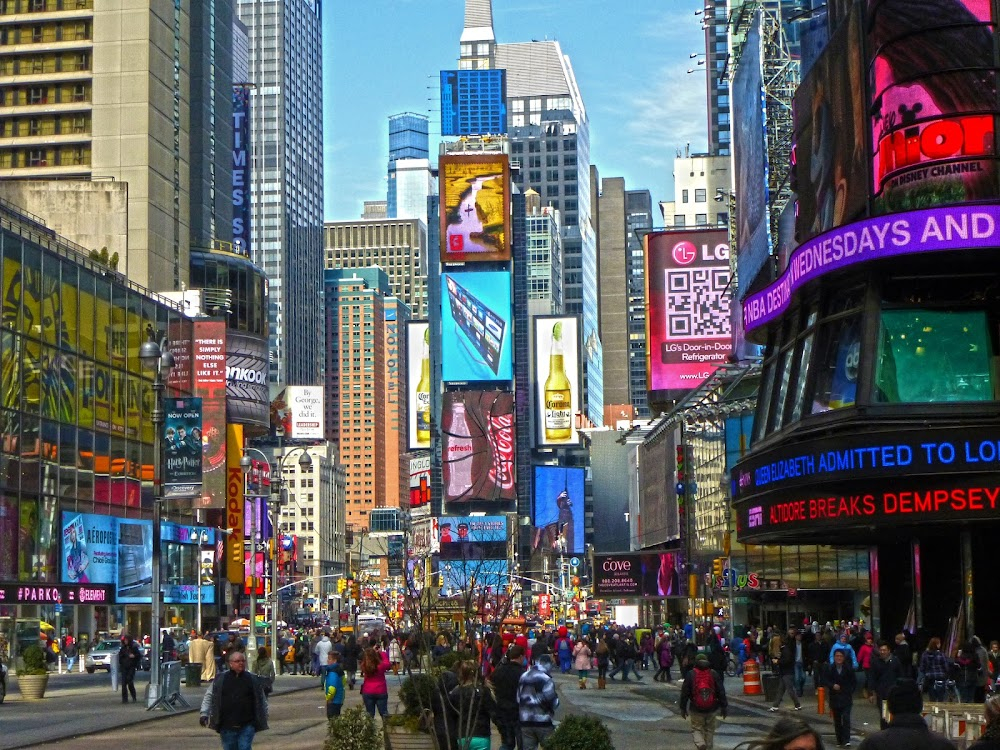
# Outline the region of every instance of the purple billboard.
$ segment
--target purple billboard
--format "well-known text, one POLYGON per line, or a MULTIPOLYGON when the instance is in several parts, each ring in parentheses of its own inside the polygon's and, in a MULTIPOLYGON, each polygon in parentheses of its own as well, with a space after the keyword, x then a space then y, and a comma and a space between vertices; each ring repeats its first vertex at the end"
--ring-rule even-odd
POLYGON ((630 597, 657 598, 678 596, 687 597, 687 577, 684 573, 683 554, 678 550, 649 553, 595 555, 593 564, 594 594, 596 598, 630 597))
POLYGON ((788 309, 793 293, 809 282, 831 272, 857 264, 892 257, 923 253, 990 248, 1000 245, 1000 204, 986 205, 961 205, 952 207, 929 209, 864 220, 829 231, 798 247, 789 258, 788 267, 775 283, 746 299, 743 304, 744 328, 749 332, 773 320, 788 309))

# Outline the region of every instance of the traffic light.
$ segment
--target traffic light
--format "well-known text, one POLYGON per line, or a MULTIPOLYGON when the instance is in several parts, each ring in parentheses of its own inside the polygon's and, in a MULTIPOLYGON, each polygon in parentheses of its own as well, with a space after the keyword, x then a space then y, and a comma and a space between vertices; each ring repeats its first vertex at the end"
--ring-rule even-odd
POLYGON ((717 577, 721 577, 723 575, 725 560, 724 558, 715 558, 713 561, 713 575, 717 577))
POLYGON ((345 578, 340 578, 337 583, 337 590, 338 594, 343 594, 347 586, 347 582, 345 578))

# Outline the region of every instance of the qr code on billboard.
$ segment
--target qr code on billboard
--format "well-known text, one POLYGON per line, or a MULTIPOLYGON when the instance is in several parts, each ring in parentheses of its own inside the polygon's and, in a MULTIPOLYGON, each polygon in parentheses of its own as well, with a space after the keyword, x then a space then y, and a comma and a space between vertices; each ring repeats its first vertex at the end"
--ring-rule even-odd
POLYGON ((679 338, 711 338, 724 337, 730 335, 728 288, 731 272, 726 268, 691 268, 666 270, 666 303, 668 336, 679 338))

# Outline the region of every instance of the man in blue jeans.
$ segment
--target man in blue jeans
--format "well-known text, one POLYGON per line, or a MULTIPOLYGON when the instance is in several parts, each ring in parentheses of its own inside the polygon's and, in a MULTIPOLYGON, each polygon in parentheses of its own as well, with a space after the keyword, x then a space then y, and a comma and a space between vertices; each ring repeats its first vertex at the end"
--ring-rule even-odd
POLYGON ((227 659, 230 668, 218 675, 207 690, 200 709, 200 725, 216 730, 220 735, 223 750, 251 750, 255 732, 267 730, 267 704, 262 683, 257 676, 246 670, 246 655, 240 651, 231 651, 227 659))

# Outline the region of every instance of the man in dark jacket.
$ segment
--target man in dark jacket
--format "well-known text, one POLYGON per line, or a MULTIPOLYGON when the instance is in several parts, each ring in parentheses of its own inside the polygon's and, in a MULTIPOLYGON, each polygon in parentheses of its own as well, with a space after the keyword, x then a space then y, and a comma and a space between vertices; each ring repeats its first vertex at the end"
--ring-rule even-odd
POLYGON ((853 696, 857 683, 856 675, 852 665, 846 662, 846 652, 840 650, 834 654, 834 664, 822 666, 822 680, 827 689, 831 711, 833 716, 837 747, 850 747, 851 727, 851 711, 853 704, 853 696))
POLYGON ((514 644, 510 648, 506 656, 489 677, 494 689, 496 706, 494 720, 501 737, 500 750, 514 750, 522 744, 519 739, 520 727, 518 712, 518 686, 520 678, 526 670, 524 650, 520 645, 514 644))
POLYGON ((224 749, 250 750, 256 732, 268 729, 267 718, 267 705, 262 683, 256 675, 246 670, 246 654, 234 650, 227 658, 229 669, 218 675, 207 690, 200 709, 200 724, 219 732, 224 749))
POLYGON ((859 745, 859 750, 940 750, 954 750, 954 745, 947 739, 940 735, 932 733, 921 715, 922 705, 922 695, 914 682, 907 680, 894 685, 887 698, 889 711, 892 716, 892 720, 885 729, 869 736, 859 745))
POLYGON ((141 655, 138 645, 129 634, 124 634, 121 639, 121 647, 117 656, 119 669, 122 697, 122 703, 126 703, 130 694, 132 702, 136 702, 136 690, 134 684, 134 678, 141 661, 141 655))
POLYGON ((879 646, 879 657, 871 661, 871 673, 873 685, 870 687, 873 691, 871 700, 877 704, 880 716, 881 728, 885 729, 888 725, 884 715, 883 704, 888 698, 890 692, 903 675, 901 666, 898 659, 892 652, 887 642, 882 642, 879 646))
POLYGON ((802 707, 794 684, 795 668, 795 646, 794 635, 790 633, 783 640, 780 648, 776 666, 780 681, 780 687, 776 700, 768 711, 777 712, 785 693, 788 692, 792 697, 794 704, 794 710, 799 711, 802 707))
POLYGON ((682 718, 690 720, 694 744, 698 750, 712 750, 717 721, 716 716, 717 712, 724 720, 727 716, 728 704, 722 677, 711 667, 708 657, 704 654, 699 654, 695 660, 693 668, 683 680, 679 703, 682 718), (711 683, 712 695, 706 699, 695 694, 699 682, 711 683))

